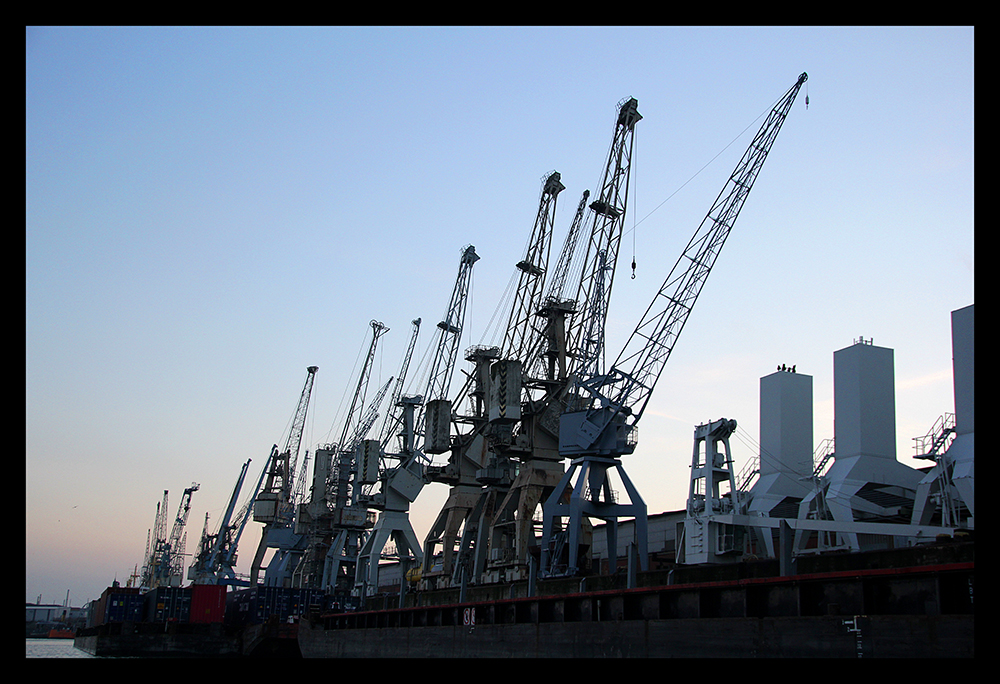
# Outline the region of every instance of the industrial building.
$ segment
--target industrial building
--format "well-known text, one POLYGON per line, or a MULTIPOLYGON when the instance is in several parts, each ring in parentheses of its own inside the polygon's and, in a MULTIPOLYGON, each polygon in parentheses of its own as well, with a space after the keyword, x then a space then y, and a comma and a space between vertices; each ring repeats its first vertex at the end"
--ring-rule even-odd
MULTIPOLYGON (((898 548, 935 541, 936 534, 974 529, 974 346, 974 304, 951 313, 952 328, 955 412, 946 414, 926 437, 916 438, 922 457, 935 464, 915 469, 897 461, 894 374, 894 351, 859 337, 852 345, 834 352, 835 437, 814 447, 812 376, 781 369, 760 378, 760 453, 743 455, 744 464, 735 464, 732 470, 756 466, 751 486, 745 481, 736 485, 737 507, 750 518, 830 521, 825 529, 809 529, 808 524, 795 531, 794 555, 829 551, 862 551, 898 548)), ((674 511, 649 516, 647 544, 651 566, 666 561, 691 562, 677 554, 687 511, 674 511)), ((737 554, 731 550, 697 562, 727 563, 749 558, 778 558, 779 527, 748 524, 744 547, 737 554)), ((619 522, 617 560, 621 566, 635 535, 633 521, 619 522)), ((608 551, 599 525, 594 528, 593 555, 607 567, 608 551)))

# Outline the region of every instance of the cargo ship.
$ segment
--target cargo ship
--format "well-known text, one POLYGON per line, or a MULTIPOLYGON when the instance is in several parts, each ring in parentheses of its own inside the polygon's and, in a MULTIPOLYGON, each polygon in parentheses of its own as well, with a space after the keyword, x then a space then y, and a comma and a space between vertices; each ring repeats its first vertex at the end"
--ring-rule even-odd
POLYGON ((922 547, 797 558, 790 568, 776 559, 717 566, 677 567, 637 574, 634 588, 623 574, 469 587, 463 600, 459 589, 417 592, 369 601, 367 609, 316 614, 300 624, 299 645, 305 658, 509 657, 534 658, 657 657, 974 657, 974 541, 946 540, 922 547))
POLYGON ((611 573, 419 591, 416 581, 384 588, 358 606, 338 601, 318 591, 260 586, 236 590, 222 586, 159 587, 142 593, 138 588, 109 587, 91 607, 94 624, 75 633, 75 647, 98 657, 460 658, 465 657, 567 658, 636 657, 820 657, 829 658, 974 657, 974 539, 966 534, 917 547, 796 557, 791 563, 774 559, 746 561, 737 564, 688 566, 665 562, 656 570, 634 573, 623 567, 611 573))
POLYGON ((323 593, 305 589, 260 586, 244 589, 234 589, 225 585, 193 585, 186 587, 162 586, 146 590, 116 585, 106 588, 100 598, 91 604, 88 626, 76 633, 74 643, 76 647, 92 655, 104 657, 221 657, 264 656, 299 657, 298 628, 300 619, 310 613, 321 615, 334 605, 323 593))

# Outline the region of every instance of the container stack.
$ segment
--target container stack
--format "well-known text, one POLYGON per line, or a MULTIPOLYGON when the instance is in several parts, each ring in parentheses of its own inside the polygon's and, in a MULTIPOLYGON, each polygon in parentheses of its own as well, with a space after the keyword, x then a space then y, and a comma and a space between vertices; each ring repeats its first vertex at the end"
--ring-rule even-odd
POLYGON ((138 587, 129 587, 111 586, 104 590, 101 596, 92 606, 92 612, 90 618, 91 625, 95 626, 110 623, 118 623, 130 621, 137 622, 143 620, 143 598, 138 587))
POLYGON ((229 596, 225 617, 227 626, 241 627, 251 624, 262 624, 274 618, 281 622, 307 614, 311 610, 324 610, 324 594, 319 590, 299 588, 259 586, 234 592, 229 596))

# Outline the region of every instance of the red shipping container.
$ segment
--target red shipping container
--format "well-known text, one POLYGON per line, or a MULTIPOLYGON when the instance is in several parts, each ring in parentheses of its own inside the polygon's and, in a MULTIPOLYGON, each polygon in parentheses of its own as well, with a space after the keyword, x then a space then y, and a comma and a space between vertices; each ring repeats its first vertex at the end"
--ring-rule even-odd
POLYGON ((199 585, 191 585, 191 606, 189 619, 191 623, 206 623, 223 622, 225 614, 227 585, 199 585))

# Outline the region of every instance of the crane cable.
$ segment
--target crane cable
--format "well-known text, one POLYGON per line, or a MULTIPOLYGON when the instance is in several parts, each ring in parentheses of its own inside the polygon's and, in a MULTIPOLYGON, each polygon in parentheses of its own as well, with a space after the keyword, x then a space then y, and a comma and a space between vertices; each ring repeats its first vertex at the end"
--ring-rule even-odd
MULTIPOLYGON (((347 395, 351 390, 352 385, 349 381, 345 386, 345 389, 340 402, 335 413, 333 422, 323 439, 324 444, 329 443, 330 437, 340 418, 340 413, 343 407, 347 395)), ((352 380, 357 369, 361 357, 365 350, 369 346, 366 338, 363 338, 361 347, 360 347, 348 380, 352 380)))
MULTIPOLYGON (((738 140, 753 126, 763 117, 770 112, 781 98, 778 98, 769 108, 765 110, 746 126, 743 130, 687 180, 682 184, 672 193, 639 221, 635 222, 633 226, 630 230, 633 234, 633 241, 636 227, 647 219, 688 184, 692 181, 738 140)), ((808 104, 808 93, 807 95, 807 106, 808 104)))

